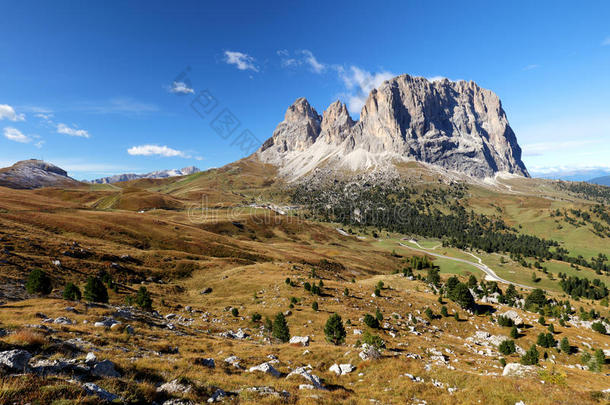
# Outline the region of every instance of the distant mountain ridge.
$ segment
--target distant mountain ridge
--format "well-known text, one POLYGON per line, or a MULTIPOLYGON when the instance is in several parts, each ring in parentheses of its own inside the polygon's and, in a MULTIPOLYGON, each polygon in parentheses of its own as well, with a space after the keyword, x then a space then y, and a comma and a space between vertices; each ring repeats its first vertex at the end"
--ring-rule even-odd
POLYGON ((109 184, 145 178, 156 179, 189 175, 200 172, 200 169, 194 166, 191 166, 180 169, 175 169, 156 171, 144 174, 137 174, 133 173, 121 174, 97 179, 89 181, 90 183, 97 184, 109 184))
POLYGON ((34 189, 44 187, 72 187, 77 186, 82 183, 68 176, 67 172, 59 167, 41 160, 31 159, 29 160, 20 161, 9 167, 0 169, 0 186, 18 189, 34 189))
POLYGON ((610 188, 610 175, 608 176, 599 177, 588 180, 589 183, 592 183, 600 185, 609 186, 610 188))
POLYGON ((394 161, 418 161, 478 178, 493 177, 497 172, 529 177, 529 173, 521 159, 521 150, 497 95, 491 91, 480 87, 474 82, 441 80, 431 81, 422 77, 413 77, 405 74, 386 81, 376 89, 372 90, 361 112, 359 121, 354 121, 350 116, 345 105, 338 101, 331 104, 322 116, 302 97, 286 110, 285 119, 277 126, 273 134, 253 156, 261 161, 277 166, 281 175, 292 180, 312 173, 323 166, 335 172, 339 170, 357 171, 374 169, 384 171, 391 170, 394 161))

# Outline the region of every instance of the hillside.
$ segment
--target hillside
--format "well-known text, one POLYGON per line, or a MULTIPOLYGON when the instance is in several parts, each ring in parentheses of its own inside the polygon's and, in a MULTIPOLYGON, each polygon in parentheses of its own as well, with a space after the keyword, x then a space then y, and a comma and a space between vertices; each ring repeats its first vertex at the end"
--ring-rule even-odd
POLYGON ((31 189, 45 187, 77 187, 80 183, 69 177, 66 171, 52 164, 38 160, 30 159, 32 160, 21 161, 16 163, 10 167, 0 169, 0 186, 21 189, 31 189))
MULTIPOLYGON (((446 175, 426 165, 412 162, 399 167, 399 183, 371 183, 366 174, 346 189, 342 182, 289 184, 277 179, 277 167, 248 158, 225 167, 178 178, 148 179, 76 189, 0 190, 1 329, 0 350, 26 350, 31 368, 25 376, 5 364, 0 403, 52 402, 61 398, 73 403, 98 403, 100 396, 129 403, 162 403, 173 398, 198 403, 214 399, 244 403, 500 403, 601 403, 608 400, 607 365, 596 363, 594 349, 610 350, 610 338, 591 329, 592 322, 608 320, 607 292, 592 285, 595 278, 609 286, 607 260, 595 261, 599 254, 609 256, 610 209, 552 181, 515 176, 483 181, 446 175), (434 221, 462 226, 466 236, 479 227, 492 235, 520 235, 558 242, 538 252, 520 251, 521 245, 478 246, 474 237, 460 240, 435 236, 434 221), (109 304, 62 300, 61 294, 69 281, 84 291, 87 277, 99 275, 106 281, 109 304), (570 352, 538 346, 538 366, 502 365, 517 362, 552 324, 555 342, 568 338, 570 352), (413 208, 414 217, 431 221, 389 228, 382 215, 368 217, 367 213, 395 209, 389 202, 413 208), (28 293, 23 284, 34 267, 50 275, 53 291, 47 296, 28 293), (334 312, 340 315, 347 334, 344 344, 333 345, 324 338, 325 323, 334 312), (282 344, 265 325, 284 312, 291 337, 309 337, 282 344), (471 290, 477 306, 466 303, 453 294, 454 275, 471 290), (498 316, 509 311, 524 321, 514 338, 498 316), (133 300, 142 286, 151 294, 153 312, 141 310, 133 300), (544 301, 525 310, 525 299, 536 287, 546 290, 544 301), (570 276, 590 283, 571 290, 572 298, 563 291, 570 276), (504 339, 514 340, 516 353, 500 354, 498 344, 504 339), (346 195, 360 218, 341 215, 346 195), (365 314, 382 317, 379 327, 365 324, 365 314), (505 282, 486 281, 492 276, 485 269, 516 286, 514 293, 505 282), (331 370, 334 364, 345 365, 342 376, 331 370), (379 348, 362 348, 363 341, 379 348), (468 207, 463 218, 458 206, 468 207)), ((395 218, 410 218, 406 210, 395 218)))
POLYGON ((610 188, 610 176, 602 176, 604 177, 599 177, 588 180, 589 183, 592 183, 605 186, 609 186, 610 188))

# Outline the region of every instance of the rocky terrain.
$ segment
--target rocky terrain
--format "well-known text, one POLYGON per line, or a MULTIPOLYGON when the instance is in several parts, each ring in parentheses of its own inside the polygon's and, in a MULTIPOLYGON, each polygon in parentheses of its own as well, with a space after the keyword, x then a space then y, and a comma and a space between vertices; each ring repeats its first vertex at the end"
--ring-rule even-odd
POLYGON ((475 82, 441 80, 432 82, 424 78, 401 75, 385 82, 370 94, 357 122, 352 120, 345 105, 338 101, 330 105, 321 117, 305 98, 299 98, 287 111, 284 119, 255 155, 261 161, 278 166, 282 175, 293 180, 310 173, 319 167, 332 167, 334 171, 341 170, 358 171, 375 169, 389 171, 396 162, 413 161, 422 162, 478 178, 492 177, 497 173, 507 173, 527 177, 528 173, 521 159, 521 150, 497 95, 491 91, 481 88, 475 82))
POLYGON ((50 163, 39 160, 32 159, 18 162, 11 167, 0 169, 0 186, 19 189, 32 189, 44 187, 73 187, 79 185, 79 182, 69 177, 66 171, 50 163))
POLYGON ((184 176, 200 172, 200 169, 194 166, 191 166, 180 169, 176 169, 156 171, 144 174, 137 174, 133 173, 121 174, 95 179, 88 182, 98 184, 109 184, 145 178, 152 179, 158 179, 172 177, 184 176))

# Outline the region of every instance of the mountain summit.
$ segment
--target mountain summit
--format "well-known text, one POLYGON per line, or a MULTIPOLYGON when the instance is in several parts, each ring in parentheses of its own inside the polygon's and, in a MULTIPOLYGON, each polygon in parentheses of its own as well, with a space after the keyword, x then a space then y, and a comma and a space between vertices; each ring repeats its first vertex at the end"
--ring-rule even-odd
POLYGON ((305 175, 318 167, 330 165, 351 170, 366 170, 388 167, 399 161, 419 161, 479 178, 490 177, 500 172, 530 177, 521 159, 521 150, 497 95, 473 82, 441 80, 431 81, 421 77, 413 77, 405 74, 384 82, 378 89, 372 90, 361 112, 359 121, 353 121, 343 103, 336 101, 320 116, 305 98, 299 98, 287 110, 284 120, 276 128, 273 134, 255 154, 261 161, 278 166, 282 175, 294 179, 305 175))
POLYGON ((78 186, 80 183, 69 177, 66 171, 50 163, 45 162, 41 160, 32 159, 28 160, 20 161, 9 167, 0 169, 0 186, 18 189, 33 189, 43 187, 71 187, 78 186))

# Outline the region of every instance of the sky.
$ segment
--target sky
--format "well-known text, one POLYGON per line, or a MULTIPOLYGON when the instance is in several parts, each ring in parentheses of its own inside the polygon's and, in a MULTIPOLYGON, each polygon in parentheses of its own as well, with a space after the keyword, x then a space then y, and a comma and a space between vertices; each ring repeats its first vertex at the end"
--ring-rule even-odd
POLYGON ((523 151, 523 160, 533 175, 559 176, 575 171, 610 172, 610 1, 589 1, 585 6, 569 1, 458 2, 450 1, 327 2, 317 1, 207 1, 40 1, 0 2, 0 167, 8 166, 21 159, 38 158, 57 164, 78 179, 90 179, 115 174, 197 166, 203 169, 221 166, 250 154, 271 135, 287 109, 298 97, 305 97, 321 114, 336 98, 345 102, 355 120, 369 91, 386 79, 404 73, 429 78, 446 77, 452 80, 472 80, 498 94, 523 151))

